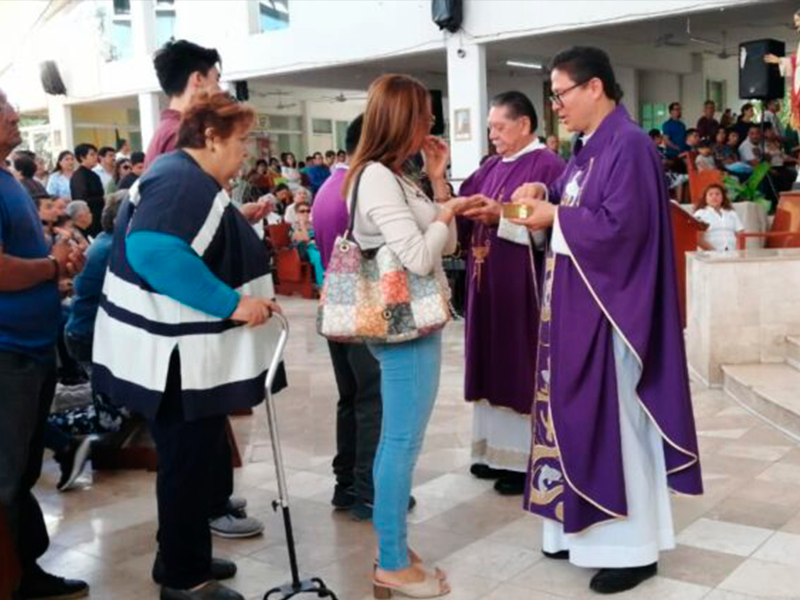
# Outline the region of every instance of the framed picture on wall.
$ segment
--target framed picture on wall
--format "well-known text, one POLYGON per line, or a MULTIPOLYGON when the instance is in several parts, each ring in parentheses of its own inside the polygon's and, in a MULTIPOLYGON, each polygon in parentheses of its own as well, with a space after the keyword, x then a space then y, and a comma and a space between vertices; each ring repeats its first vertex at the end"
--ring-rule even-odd
POLYGON ((471 140, 471 131, 470 108, 464 108, 454 110, 454 139, 458 141, 466 141, 471 140))

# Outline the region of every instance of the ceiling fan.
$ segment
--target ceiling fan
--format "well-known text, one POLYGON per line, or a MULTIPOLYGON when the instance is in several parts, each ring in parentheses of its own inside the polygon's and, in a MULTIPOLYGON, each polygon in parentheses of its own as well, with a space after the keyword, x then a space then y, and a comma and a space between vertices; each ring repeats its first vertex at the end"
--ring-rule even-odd
POLYGON ((735 55, 728 51, 727 46, 726 31, 721 31, 721 43, 716 43, 722 48, 719 52, 711 50, 704 50, 703 53, 705 54, 714 55, 723 60, 735 55))
POLYGON ((365 100, 367 96, 347 96, 344 92, 340 92, 337 96, 324 96, 319 99, 321 100, 331 102, 336 102, 343 103, 348 101, 359 100, 365 100))

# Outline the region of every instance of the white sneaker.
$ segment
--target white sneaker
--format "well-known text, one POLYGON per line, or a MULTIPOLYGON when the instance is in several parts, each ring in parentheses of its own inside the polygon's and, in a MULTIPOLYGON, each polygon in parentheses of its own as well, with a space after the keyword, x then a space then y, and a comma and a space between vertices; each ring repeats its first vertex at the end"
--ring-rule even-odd
POLYGON ((245 538, 257 536, 263 532, 264 528, 264 524, 257 519, 250 517, 242 518, 238 518, 230 514, 226 514, 218 518, 208 521, 212 534, 225 538, 245 538))

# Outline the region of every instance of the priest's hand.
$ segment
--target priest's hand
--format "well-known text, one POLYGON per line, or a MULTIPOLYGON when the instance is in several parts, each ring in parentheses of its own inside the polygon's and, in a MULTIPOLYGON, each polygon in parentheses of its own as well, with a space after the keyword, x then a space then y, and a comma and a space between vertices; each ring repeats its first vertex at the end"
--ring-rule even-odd
POLYGON ((517 188, 512 195, 512 202, 517 203, 526 203, 525 200, 547 200, 547 189, 545 185, 537 182, 538 183, 526 183, 517 188))
POLYGON ((512 223, 524 226, 531 231, 537 231, 551 227, 554 223, 557 207, 543 200, 532 200, 528 198, 520 199, 519 202, 533 207, 533 212, 530 217, 523 219, 508 219, 512 223))
POLYGON ((429 135, 424 142, 422 148, 425 170, 429 177, 432 181, 444 179, 449 161, 449 148, 446 142, 440 137, 429 135))
POLYGON ((478 194, 470 197, 472 207, 467 209, 463 212, 463 216, 489 226, 498 225, 502 211, 501 204, 495 200, 481 194, 478 194))
POLYGON ((778 65, 781 63, 781 59, 779 56, 772 54, 766 54, 763 59, 765 63, 770 64, 774 64, 778 65))

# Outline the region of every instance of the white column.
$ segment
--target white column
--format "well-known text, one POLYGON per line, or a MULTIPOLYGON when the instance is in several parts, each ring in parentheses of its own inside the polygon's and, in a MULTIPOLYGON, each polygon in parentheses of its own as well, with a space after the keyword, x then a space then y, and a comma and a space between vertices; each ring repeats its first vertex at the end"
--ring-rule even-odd
MULTIPOLYGON (((307 100, 300 100, 301 113, 302 135, 302 143, 305 155, 311 154, 312 123, 307 100)), ((297 160, 304 160, 305 156, 299 157, 298 155, 297 160)))
POLYGON ((134 55, 138 57, 152 55, 155 49, 156 37, 156 24, 155 5, 154 0, 136 0, 130 3, 131 13, 132 31, 134 46, 134 55))
POLYGON ((146 151, 158 125, 160 116, 160 111, 159 98, 157 93, 140 93, 138 96, 138 103, 141 133, 142 143, 142 149, 146 151))
POLYGON ((48 95, 48 117, 51 130, 51 138, 54 154, 66 149, 73 150, 75 145, 72 114, 72 109, 70 105, 65 104, 63 98, 59 96, 48 95))
POLYGON ((451 177, 458 183, 477 169, 481 158, 487 151, 487 114, 488 110, 486 72, 486 53, 485 46, 478 44, 463 44, 459 36, 451 36, 448 40, 447 51, 449 123, 451 154, 451 177), (462 120, 468 118, 467 124, 462 120))

